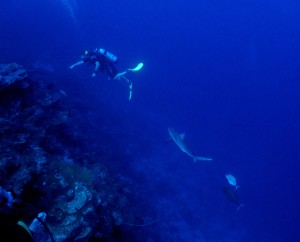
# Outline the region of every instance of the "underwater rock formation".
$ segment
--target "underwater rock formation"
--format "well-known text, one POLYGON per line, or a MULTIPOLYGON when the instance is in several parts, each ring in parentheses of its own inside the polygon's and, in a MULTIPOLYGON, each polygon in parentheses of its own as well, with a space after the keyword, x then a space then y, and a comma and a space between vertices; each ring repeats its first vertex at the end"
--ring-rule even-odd
MULTIPOLYGON (((134 202, 130 208, 129 201, 134 201, 135 194, 130 184, 130 179, 123 179, 119 173, 118 162, 126 159, 116 147, 110 135, 106 134, 101 130, 96 130, 88 110, 78 110, 78 106, 62 90, 54 88, 51 82, 31 79, 26 70, 17 64, 0 65, 1 73, 0 114, 0 136, 1 140, 0 151, 0 186, 12 193, 14 200, 14 205, 30 214, 44 211, 47 215, 47 223, 56 241, 87 241, 92 237, 97 237, 98 240, 105 239, 109 240, 113 235, 115 228, 125 223, 134 224, 138 207, 134 202), (25 89, 21 82, 28 84, 25 89)), ((45 230, 40 233, 36 233, 36 241, 51 241, 45 230)))
POLYGON ((12 63, 10 64, 0 64, 0 91, 1 91, 7 87, 18 81, 26 79, 28 76, 27 71, 20 65, 16 63, 12 63))

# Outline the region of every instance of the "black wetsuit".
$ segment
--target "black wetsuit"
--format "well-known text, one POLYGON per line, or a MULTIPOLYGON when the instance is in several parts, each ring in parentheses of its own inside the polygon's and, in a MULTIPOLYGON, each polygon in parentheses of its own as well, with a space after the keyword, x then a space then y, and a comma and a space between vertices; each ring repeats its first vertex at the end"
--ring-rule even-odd
POLYGON ((108 59, 103 55, 98 52, 93 50, 94 51, 89 51, 88 54, 84 54, 82 57, 82 61, 89 64, 94 64, 98 61, 100 65, 99 70, 97 71, 101 71, 107 75, 108 75, 108 77, 113 79, 116 75, 118 73, 116 68, 114 64, 108 59))

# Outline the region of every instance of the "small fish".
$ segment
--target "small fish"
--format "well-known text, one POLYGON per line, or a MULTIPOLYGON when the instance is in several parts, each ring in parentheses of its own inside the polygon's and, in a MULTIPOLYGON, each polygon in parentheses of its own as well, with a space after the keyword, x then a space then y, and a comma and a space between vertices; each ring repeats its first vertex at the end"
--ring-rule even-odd
POLYGON ((226 185, 227 186, 223 186, 223 192, 225 196, 228 200, 231 203, 237 206, 237 210, 238 210, 245 205, 243 204, 241 204, 238 197, 236 190, 233 190, 232 187, 230 187, 226 185))
POLYGON ((229 184, 235 187, 235 191, 236 190, 241 186, 237 186, 236 179, 233 175, 229 174, 226 174, 225 176, 229 184))
POLYGON ((193 155, 187 148, 184 143, 183 140, 185 136, 185 134, 180 134, 176 132, 173 128, 169 127, 168 130, 170 136, 179 148, 185 153, 189 156, 193 158, 195 163, 197 160, 210 161, 213 159, 209 158, 201 157, 193 155))

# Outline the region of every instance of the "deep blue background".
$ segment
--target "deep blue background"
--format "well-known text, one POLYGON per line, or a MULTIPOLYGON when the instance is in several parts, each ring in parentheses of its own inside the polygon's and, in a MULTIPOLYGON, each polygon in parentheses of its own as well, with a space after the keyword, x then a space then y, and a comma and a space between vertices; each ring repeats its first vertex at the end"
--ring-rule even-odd
POLYGON ((122 121, 122 129, 130 134, 132 144, 143 141, 146 147, 151 146, 147 152, 136 155, 131 168, 146 175, 145 184, 156 198, 158 209, 165 210, 159 202, 165 200, 184 212, 178 217, 169 217, 165 211, 165 219, 174 220, 178 227, 183 220, 182 237, 194 242, 198 238, 194 231, 206 231, 206 241, 299 241, 300 195, 299 107, 300 103, 300 30, 300 3, 295 0, 236 1, 206 0, 200 2, 191 0, 159 1, 71 0, 67 1, 51 0, 38 0, 1 2, 0 29, 0 63, 16 61, 29 67, 37 61, 53 66, 55 79, 70 92, 82 98, 97 110, 97 103, 104 100, 118 112, 122 121), (66 68, 77 61, 83 50, 102 46, 117 55, 120 61, 117 67, 121 70, 135 65, 139 62, 144 62, 143 70, 130 76, 134 84, 134 100, 127 102, 127 87, 107 81, 101 74, 95 79, 91 79, 92 68, 79 67, 71 71, 66 68), (168 126, 172 126, 179 132, 185 132, 187 145, 197 154, 214 158, 213 162, 195 164, 173 144, 165 145, 168 126), (242 201, 245 205, 237 214, 223 196, 221 188, 226 182, 224 174, 231 173, 237 177, 242 201))

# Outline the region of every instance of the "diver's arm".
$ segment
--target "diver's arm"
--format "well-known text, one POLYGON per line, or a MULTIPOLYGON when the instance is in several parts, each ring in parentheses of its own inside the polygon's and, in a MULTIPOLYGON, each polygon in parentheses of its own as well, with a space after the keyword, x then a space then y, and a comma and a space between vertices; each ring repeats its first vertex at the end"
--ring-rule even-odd
POLYGON ((84 63, 84 61, 80 60, 82 61, 79 61, 76 63, 70 66, 69 69, 73 69, 75 67, 84 63))
POLYGON ((98 72, 100 65, 99 61, 96 61, 95 64, 95 71, 93 72, 98 72))
POLYGON ((98 72, 100 65, 100 64, 97 60, 95 63, 95 69, 93 75, 92 73, 92 77, 95 77, 96 76, 96 72, 98 72))

